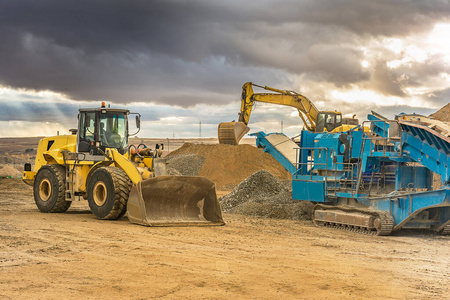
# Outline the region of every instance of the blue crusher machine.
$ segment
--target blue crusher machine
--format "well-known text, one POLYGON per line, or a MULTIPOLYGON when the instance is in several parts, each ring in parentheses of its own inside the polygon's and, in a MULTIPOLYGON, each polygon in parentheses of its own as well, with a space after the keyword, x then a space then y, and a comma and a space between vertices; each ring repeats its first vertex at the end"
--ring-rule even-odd
POLYGON ((269 153, 293 174, 292 181, 293 199, 311 201, 315 203, 313 220, 316 225, 378 235, 388 235, 403 228, 429 229, 444 234, 450 234, 450 138, 439 133, 428 127, 405 121, 385 119, 376 114, 370 114, 367 121, 350 131, 337 133, 316 133, 305 130, 301 132, 299 145, 281 133, 266 134, 262 132, 255 133, 257 146, 269 153), (363 130, 365 124, 370 124, 370 131, 363 130))

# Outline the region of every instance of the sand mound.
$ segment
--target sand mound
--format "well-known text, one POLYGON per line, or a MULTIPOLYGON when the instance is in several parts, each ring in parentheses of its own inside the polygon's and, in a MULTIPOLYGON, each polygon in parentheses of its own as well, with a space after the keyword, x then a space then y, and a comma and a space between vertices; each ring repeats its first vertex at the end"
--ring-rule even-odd
POLYGON ((436 112, 430 115, 432 117, 435 119, 446 122, 450 122, 450 103, 449 103, 436 112))
POLYGON ((11 165, 0 165, 0 177, 4 178, 7 177, 11 176, 13 178, 17 178, 22 176, 22 173, 13 166, 11 165))
POLYGON ((268 171, 279 179, 290 179, 291 175, 269 154, 264 152, 260 149, 249 145, 241 145, 237 146, 217 144, 213 145, 194 144, 186 143, 179 149, 171 153, 166 157, 169 159, 174 156, 183 154, 192 153, 201 155, 205 160, 198 175, 203 176, 215 182, 218 189, 232 189, 243 180, 257 171, 264 169, 268 171))
POLYGON ((219 199, 223 210, 227 212, 237 213, 247 215, 281 219, 306 220, 311 219, 313 204, 308 201, 298 201, 292 199, 292 194, 291 183, 289 180, 279 181, 271 174, 265 170, 261 170, 256 172, 242 182, 229 194, 219 199))

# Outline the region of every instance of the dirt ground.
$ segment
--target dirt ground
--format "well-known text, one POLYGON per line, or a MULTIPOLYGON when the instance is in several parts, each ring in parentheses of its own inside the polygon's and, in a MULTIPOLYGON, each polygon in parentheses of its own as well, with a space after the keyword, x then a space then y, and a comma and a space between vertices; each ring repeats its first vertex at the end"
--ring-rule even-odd
POLYGON ((0 179, 0 299, 145 299, 149 298, 188 299, 206 298, 210 299, 239 298, 278 299, 292 298, 305 299, 450 299, 450 237, 437 236, 426 232, 403 232, 395 236, 377 237, 314 227, 311 222, 253 218, 225 213, 226 226, 208 227, 149 228, 132 224, 125 218, 118 221, 99 221, 90 213, 86 201, 75 202, 66 214, 41 214, 34 204, 31 188, 17 179, 0 179))

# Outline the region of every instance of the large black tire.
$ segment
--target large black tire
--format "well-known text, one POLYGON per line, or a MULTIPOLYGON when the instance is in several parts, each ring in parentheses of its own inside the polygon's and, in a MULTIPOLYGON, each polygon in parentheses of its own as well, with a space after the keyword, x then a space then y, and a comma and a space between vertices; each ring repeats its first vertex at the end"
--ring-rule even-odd
POLYGON ((35 179, 33 189, 35 202, 39 210, 46 213, 62 213, 67 211, 71 204, 71 201, 65 201, 65 168, 60 165, 45 165, 40 168, 35 179))
POLYGON ((88 182, 87 191, 88 200, 91 212, 100 219, 107 219, 112 220, 121 218, 125 214, 129 195, 132 185, 132 183, 125 172, 121 169, 116 167, 103 167, 94 171, 88 182))

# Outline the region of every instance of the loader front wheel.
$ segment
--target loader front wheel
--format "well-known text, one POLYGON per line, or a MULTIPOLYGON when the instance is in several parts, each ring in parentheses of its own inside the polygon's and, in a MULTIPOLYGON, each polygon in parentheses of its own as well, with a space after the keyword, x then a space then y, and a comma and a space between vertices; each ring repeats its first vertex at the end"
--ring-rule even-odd
POLYGON ((119 219, 125 214, 127 205, 128 198, 132 184, 126 173, 122 169, 115 167, 103 167, 95 170, 88 182, 87 189, 88 200, 91 212, 100 219, 119 219))
POLYGON ((62 213, 67 211, 71 204, 71 201, 65 201, 65 170, 63 166, 59 165, 45 165, 39 169, 35 179, 33 189, 35 202, 39 210, 46 213, 62 213))

